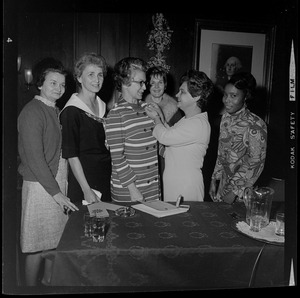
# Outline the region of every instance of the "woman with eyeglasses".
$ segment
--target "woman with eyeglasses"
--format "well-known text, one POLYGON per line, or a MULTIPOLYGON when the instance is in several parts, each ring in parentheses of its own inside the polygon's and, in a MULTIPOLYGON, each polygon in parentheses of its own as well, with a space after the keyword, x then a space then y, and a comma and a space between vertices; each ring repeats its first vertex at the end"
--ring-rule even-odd
POLYGON ((157 142, 152 133, 154 124, 151 118, 149 118, 144 109, 145 104, 141 102, 143 94, 146 89, 146 63, 141 59, 132 57, 128 57, 121 60, 115 65, 114 72, 115 87, 119 93, 119 97, 117 101, 109 112, 106 121, 106 135, 111 154, 112 162, 112 172, 111 187, 112 199, 117 202, 160 199, 159 175, 158 168, 157 142))

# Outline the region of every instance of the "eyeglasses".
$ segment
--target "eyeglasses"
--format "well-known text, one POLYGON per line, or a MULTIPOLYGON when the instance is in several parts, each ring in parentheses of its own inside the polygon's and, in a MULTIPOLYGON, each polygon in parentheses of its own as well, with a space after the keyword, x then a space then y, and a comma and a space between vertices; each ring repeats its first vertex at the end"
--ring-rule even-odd
POLYGON ((143 85, 146 85, 146 82, 142 80, 143 81, 138 81, 132 80, 131 82, 139 84, 142 89, 143 85))

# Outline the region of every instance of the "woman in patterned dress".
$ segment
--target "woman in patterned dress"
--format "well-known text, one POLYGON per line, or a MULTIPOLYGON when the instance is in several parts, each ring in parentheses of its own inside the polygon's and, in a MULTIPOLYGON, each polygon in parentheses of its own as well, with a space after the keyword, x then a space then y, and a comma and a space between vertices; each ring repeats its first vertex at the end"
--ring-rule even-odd
POLYGON ((109 112, 106 122, 106 131, 107 141, 110 149, 112 161, 112 174, 111 185, 112 199, 119 202, 124 201, 151 200, 160 198, 157 146, 157 140, 152 136, 152 132, 154 125, 152 119, 148 117, 140 101, 146 88, 146 65, 144 61, 138 58, 131 57, 127 57, 118 62, 115 67, 114 79, 120 96, 118 101, 109 112))
POLYGON ((246 108, 246 100, 250 99, 256 86, 256 80, 250 73, 242 72, 233 75, 225 87, 223 101, 225 108, 225 112, 222 116, 220 127, 220 131, 218 149, 218 154, 211 182, 209 193, 213 201, 224 201, 231 204, 237 199, 241 201, 245 187, 252 187, 259 177, 263 170, 266 156, 267 140, 267 127, 264 121, 246 108))
MULTIPOLYGON (((61 158, 61 131, 58 119, 58 110, 54 103, 65 93, 65 81, 66 73, 60 61, 51 58, 47 58, 40 61, 34 68, 34 75, 36 82, 36 86, 40 92, 22 110, 18 118, 18 148, 21 161, 18 171, 23 176, 21 226, 20 243, 22 252, 26 253, 25 264, 25 277, 27 286, 37 286, 38 275, 42 262, 41 252, 56 248, 68 218, 66 213, 67 209, 74 211, 79 209, 66 197, 67 179, 67 161, 61 158)), ((49 283, 51 275, 51 261, 46 258, 45 263, 44 277, 41 283, 49 283)))

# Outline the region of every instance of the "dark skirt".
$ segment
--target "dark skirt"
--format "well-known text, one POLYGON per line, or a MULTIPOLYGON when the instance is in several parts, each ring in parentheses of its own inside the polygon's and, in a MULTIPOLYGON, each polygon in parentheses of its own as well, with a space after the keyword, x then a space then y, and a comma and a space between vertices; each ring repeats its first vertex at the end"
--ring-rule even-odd
MULTIPOLYGON (((98 167, 88 167, 82 162, 82 166, 88 183, 91 188, 101 192, 102 194, 101 201, 107 202, 111 202, 110 179, 111 181, 111 164, 110 160, 102 163, 103 164, 98 164, 98 167)), ((76 179, 70 167, 69 171, 68 182, 68 196, 72 202, 76 204, 80 203, 81 204, 84 199, 84 195, 79 184, 76 179)))

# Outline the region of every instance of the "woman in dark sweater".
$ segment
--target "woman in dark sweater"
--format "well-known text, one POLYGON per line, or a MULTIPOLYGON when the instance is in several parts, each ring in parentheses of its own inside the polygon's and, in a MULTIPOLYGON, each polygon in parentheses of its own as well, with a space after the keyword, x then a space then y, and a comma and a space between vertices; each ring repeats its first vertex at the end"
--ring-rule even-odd
MULTIPOLYGON (((34 75, 36 79, 36 85, 40 93, 33 98, 22 110, 18 118, 18 147, 21 163, 18 169, 23 178, 22 193, 22 209, 20 243, 22 252, 26 253, 25 264, 25 271, 26 285, 31 286, 37 285, 38 273, 42 263, 41 252, 56 248, 68 218, 66 210, 79 210, 66 195, 66 183, 67 175, 66 160, 61 159, 61 131, 57 115, 58 111, 55 104, 65 91, 65 79, 66 73, 61 63, 51 58, 46 58, 39 62, 34 69, 34 75)), ((51 260, 46 260, 44 277, 42 283, 50 282, 51 260)))

